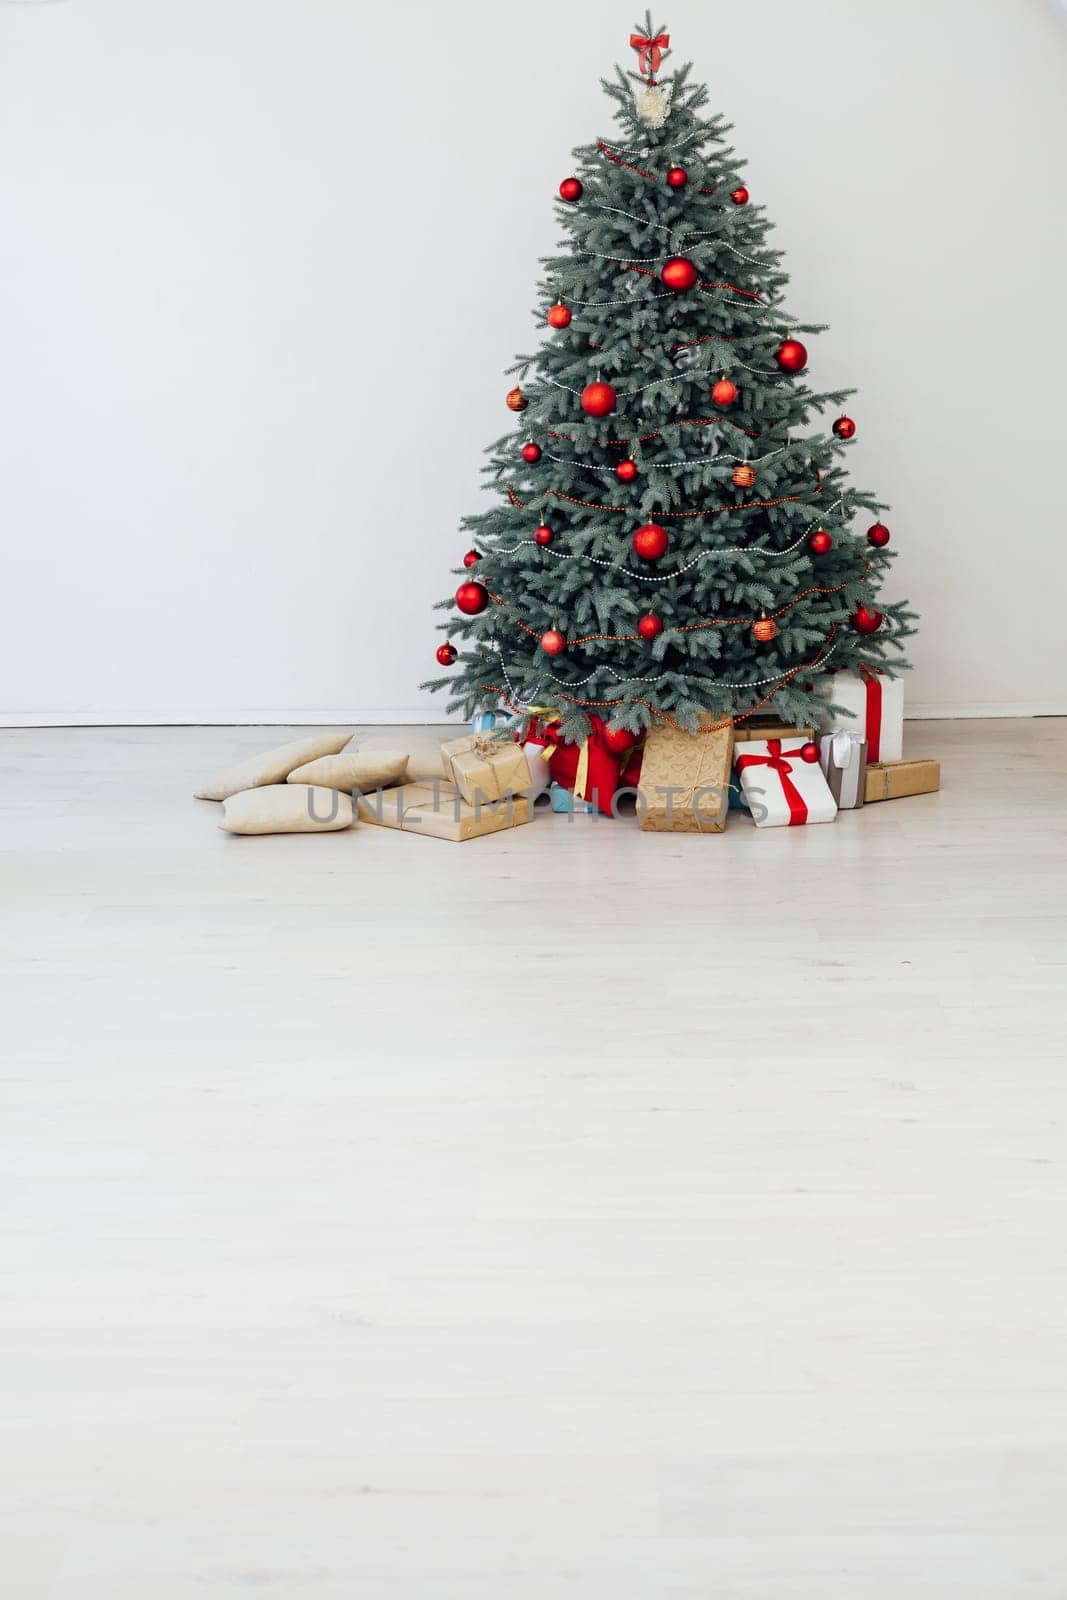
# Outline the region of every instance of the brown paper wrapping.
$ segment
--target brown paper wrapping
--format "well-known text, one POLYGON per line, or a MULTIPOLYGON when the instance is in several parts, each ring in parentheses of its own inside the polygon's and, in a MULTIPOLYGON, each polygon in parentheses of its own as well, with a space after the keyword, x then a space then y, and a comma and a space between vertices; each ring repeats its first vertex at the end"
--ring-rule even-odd
POLYGON ((867 803, 939 791, 940 786, 940 763, 936 760, 904 760, 871 764, 866 769, 865 799, 867 803))
POLYGON ((445 743, 441 746, 444 777, 457 786, 465 802, 473 807, 478 801, 495 801, 510 793, 517 795, 528 789, 531 781, 528 763, 522 746, 511 740, 494 739, 485 734, 471 735, 445 743))
POLYGON ((666 726, 656 726, 649 732, 645 746, 639 788, 640 828, 644 831, 702 833, 721 832, 726 827, 730 775, 734 740, 733 725, 715 729, 717 718, 703 717, 700 727, 714 727, 715 731, 692 734, 666 726))
POLYGON ((736 724, 734 731, 735 743, 776 738, 802 738, 810 741, 814 740, 814 729, 810 727, 799 727, 785 724, 773 716, 757 716, 736 724))
POLYGON ((359 819, 369 823, 457 842, 493 833, 529 822, 531 814, 530 803, 525 797, 504 798, 494 806, 486 803, 470 806, 463 801, 456 786, 441 780, 408 783, 398 788, 359 797, 359 819))

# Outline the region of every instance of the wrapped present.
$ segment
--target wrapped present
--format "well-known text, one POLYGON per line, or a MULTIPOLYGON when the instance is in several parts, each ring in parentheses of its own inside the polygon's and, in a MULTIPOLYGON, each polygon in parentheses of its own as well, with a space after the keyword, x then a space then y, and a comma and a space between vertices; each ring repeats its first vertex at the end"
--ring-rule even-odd
POLYGON ((359 818, 365 822, 456 842, 490 834, 526 823, 532 817, 532 805, 526 798, 509 794, 497 801, 466 804, 456 786, 441 779, 432 779, 358 797, 359 818))
MULTIPOLYGON (((529 776, 529 782, 526 793, 532 800, 548 789, 551 782, 549 760, 553 749, 539 715, 529 716, 525 737, 520 740, 521 717, 516 720, 515 742, 520 742, 526 758, 529 776)), ((533 708, 543 714, 543 708, 533 708)))
POLYGON ((596 808, 592 802, 579 799, 569 790, 556 783, 551 783, 549 790, 551 809, 556 814, 596 813, 596 808))
POLYGON ((757 827, 794 826, 835 821, 837 807, 818 761, 818 750, 812 743, 801 738, 787 739, 774 738, 766 741, 747 741, 737 756, 736 766, 757 827), (801 751, 808 751, 813 759, 805 759, 801 751))
POLYGON ((793 739, 800 738, 810 741, 814 739, 814 729, 810 727, 800 727, 783 723, 774 715, 758 715, 736 721, 734 729, 735 745, 756 739, 765 741, 771 738, 793 739))
POLYGON ((710 716, 702 719, 695 734, 667 725, 658 725, 647 734, 639 783, 640 828, 644 831, 701 833, 722 832, 726 825, 734 730, 731 722, 723 725, 710 716))
POLYGON ((841 730, 837 732, 822 735, 819 740, 820 764, 838 809, 854 809, 864 805, 867 762, 866 754, 867 742, 854 732, 841 730))
POLYGON ((626 751, 616 753, 609 746, 606 722, 595 714, 590 714, 591 731, 587 740, 577 744, 562 739, 556 726, 545 721, 541 725, 544 736, 551 748, 549 763, 552 781, 574 792, 578 798, 591 801, 601 814, 614 815, 616 796, 621 789, 636 787, 641 771, 642 747, 636 744, 626 751))
POLYGON ((820 732, 851 731, 866 739, 868 763, 901 759, 903 739, 903 682, 889 677, 882 672, 863 667, 858 673, 842 672, 829 673, 817 680, 818 693, 829 703, 844 708, 844 712, 827 712, 820 720, 820 732))
POLYGON ((472 734, 476 735, 490 732, 495 729, 497 722, 497 713, 490 711, 478 711, 472 716, 470 725, 472 734))
POLYGON ((486 734, 477 734, 446 742, 441 746, 444 777, 455 784, 467 805, 473 805, 480 801, 496 801, 509 794, 516 795, 524 793, 530 786, 529 768, 523 749, 511 740, 493 738, 486 734))
POLYGON ((865 797, 867 803, 933 792, 940 790, 940 763, 936 760, 928 759, 873 763, 866 766, 865 797))

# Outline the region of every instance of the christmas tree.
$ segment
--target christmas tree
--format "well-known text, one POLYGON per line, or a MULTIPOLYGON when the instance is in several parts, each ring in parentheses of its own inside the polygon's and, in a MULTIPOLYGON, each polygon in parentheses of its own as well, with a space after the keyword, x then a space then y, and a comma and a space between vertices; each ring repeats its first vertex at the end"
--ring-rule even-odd
POLYGON ((690 82, 690 67, 662 76, 670 38, 648 18, 631 38, 639 69, 603 83, 622 134, 575 149, 572 172, 559 184, 558 216, 567 235, 560 254, 545 259, 535 319, 546 336, 540 351, 514 363, 519 381, 506 397, 519 426, 491 447, 488 468, 497 504, 463 522, 472 540, 437 657, 451 672, 427 686, 452 690, 449 710, 554 708, 567 739, 584 739, 592 712, 633 734, 657 722, 693 729, 701 713, 741 717, 770 708, 793 725, 818 717, 817 676, 828 670, 893 669, 914 617, 903 602, 878 605, 875 597, 892 557, 882 503, 848 484, 842 460, 857 426, 842 410, 852 391, 818 392, 809 386, 807 339, 823 329, 799 319, 788 304, 781 252, 768 247, 771 224, 745 184, 723 117, 702 115, 709 92, 690 82))

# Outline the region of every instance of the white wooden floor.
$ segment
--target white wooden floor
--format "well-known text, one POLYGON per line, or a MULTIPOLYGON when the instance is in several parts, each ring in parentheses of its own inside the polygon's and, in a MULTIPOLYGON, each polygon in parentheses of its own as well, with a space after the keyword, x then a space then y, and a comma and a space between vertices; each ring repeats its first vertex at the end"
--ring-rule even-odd
POLYGON ((258 1592, 282 1600, 997 1600, 1067 1596, 1067 1166, 1063 1020, 1067 721, 912 724, 908 751, 943 758, 943 793, 865 808, 830 827, 758 832, 736 816, 723 837, 640 836, 634 824, 558 817, 463 847, 372 828, 319 837, 232 839, 189 794, 197 774, 275 740, 274 730, 62 730, 0 733, 3 1002, 0 1012, 0 1592, 6 1600, 216 1600, 258 1592))

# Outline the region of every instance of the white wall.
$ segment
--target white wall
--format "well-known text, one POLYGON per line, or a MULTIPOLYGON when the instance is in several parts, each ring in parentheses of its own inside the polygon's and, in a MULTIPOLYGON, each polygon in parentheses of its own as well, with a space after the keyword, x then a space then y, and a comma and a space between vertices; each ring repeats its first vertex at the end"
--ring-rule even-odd
MULTIPOLYGON (((554 242, 551 200, 573 144, 611 127, 596 78, 625 56, 632 7, 601 0, 542 0, 533 8, 471 0, 371 7, 348 0, 0 0, 0 719, 73 721, 387 718, 443 714, 416 686, 434 667, 432 602, 452 586, 448 570, 465 547, 456 519, 478 505, 482 448, 506 426, 504 366, 531 343, 536 257, 554 242)), ((929 709, 1067 710, 1057 618, 1066 584, 1062 503, 1065 239, 1062 163, 1067 127, 1064 18, 1046 0, 673 0, 667 17, 677 45, 733 121, 755 194, 770 205, 794 280, 791 302, 833 326, 813 350, 819 383, 859 385, 855 477, 892 502, 899 586, 924 612, 910 702, 929 709)))

